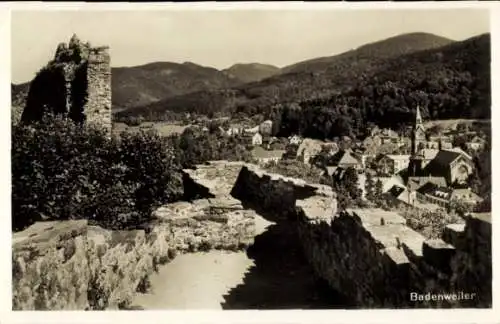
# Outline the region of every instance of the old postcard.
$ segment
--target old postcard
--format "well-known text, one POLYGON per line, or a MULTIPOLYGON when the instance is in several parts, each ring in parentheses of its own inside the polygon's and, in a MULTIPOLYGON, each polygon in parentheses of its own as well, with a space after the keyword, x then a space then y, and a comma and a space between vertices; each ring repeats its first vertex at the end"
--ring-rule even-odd
MULTIPOLYGON (((394 311, 451 309, 449 320, 462 309, 493 311, 492 256, 492 45, 492 8, 485 4, 441 7, 334 6, 322 9, 314 5, 201 5, 174 4, 149 10, 136 3, 127 10, 81 4, 75 9, 54 6, 10 8, 11 142, 10 160, 11 308, 16 317, 27 311, 117 311, 123 319, 150 311, 225 310, 332 310, 331 320, 339 310, 389 309, 394 311)), ((30 320, 44 320, 39 314, 30 320)))

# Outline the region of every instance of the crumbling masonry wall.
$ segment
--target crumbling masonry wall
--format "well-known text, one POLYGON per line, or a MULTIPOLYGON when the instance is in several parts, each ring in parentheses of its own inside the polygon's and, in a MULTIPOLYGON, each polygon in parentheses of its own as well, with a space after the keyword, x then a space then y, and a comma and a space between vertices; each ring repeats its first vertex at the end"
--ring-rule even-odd
POLYGON ((49 113, 66 116, 78 123, 87 122, 101 127, 106 133, 111 134, 111 77, 110 56, 107 47, 91 47, 88 43, 83 44, 74 35, 68 45, 62 43, 58 46, 54 59, 39 71, 30 84, 30 88, 21 118, 21 122, 28 123, 41 120, 45 114, 49 113))
POLYGON ((336 196, 331 188, 325 185, 317 184, 308 184, 303 180, 291 178, 280 175, 267 172, 254 165, 249 164, 242 167, 238 177, 231 192, 232 196, 242 201, 243 204, 255 210, 270 221, 277 222, 288 221, 297 219, 297 201, 308 198, 315 197, 315 210, 318 214, 325 215, 332 215, 337 211, 336 196))
POLYGON ((451 307, 474 307, 489 308, 492 304, 491 215, 487 214, 470 214, 464 224, 451 224, 446 227, 440 239, 429 240, 406 225, 406 220, 397 213, 378 209, 355 209, 337 212, 335 194, 325 186, 308 184, 303 181, 265 172, 254 166, 243 166, 232 191, 234 197, 276 222, 296 220, 300 238, 306 257, 318 276, 326 280, 332 288, 345 295, 361 307, 386 308, 451 307), (451 294, 449 300, 433 298, 431 294, 451 294), (417 294, 430 300, 411 300, 417 294))
POLYGON ((110 56, 106 48, 92 49, 89 56, 86 76, 87 80, 87 101, 84 107, 84 112, 87 118, 87 122, 97 124, 111 131, 111 77, 110 56))
POLYGON ((333 288, 348 294, 360 305, 367 307, 491 307, 491 224, 489 219, 473 214, 468 217, 465 224, 450 224, 443 233, 442 239, 427 240, 421 235, 406 226, 404 218, 393 212, 388 212, 378 209, 362 209, 345 211, 326 221, 314 219, 306 208, 302 212, 302 220, 299 225, 300 237, 308 258, 318 275, 327 280, 333 288), (433 301, 431 294, 458 294, 457 299, 441 300, 436 296, 433 301), (428 293, 431 300, 412 300, 412 295, 419 294, 425 299, 428 293))

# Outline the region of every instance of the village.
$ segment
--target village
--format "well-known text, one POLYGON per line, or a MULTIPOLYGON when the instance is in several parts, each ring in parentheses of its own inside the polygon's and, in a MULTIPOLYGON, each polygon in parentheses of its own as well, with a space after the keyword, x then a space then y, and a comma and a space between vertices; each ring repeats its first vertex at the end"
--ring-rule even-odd
MULTIPOLYGON (((358 185, 363 197, 366 198, 366 182, 367 176, 382 183, 382 193, 399 203, 426 210, 448 209, 456 200, 472 208, 484 200, 467 183, 475 168, 473 155, 484 148, 487 142, 484 134, 459 124, 455 129, 445 130, 425 129, 419 106, 417 107, 414 124, 402 135, 391 129, 381 129, 375 126, 370 131, 370 135, 360 142, 345 136, 336 141, 323 141, 294 135, 284 139, 271 136, 273 124, 272 120, 266 120, 254 127, 230 126, 226 128, 219 126, 219 130, 224 136, 237 137, 250 149, 254 161, 262 166, 277 164, 286 160, 298 161, 308 168, 319 168, 323 174, 335 178, 341 177, 348 168, 354 168, 358 174, 358 185), (460 145, 454 145, 459 138, 460 145)), ((202 131, 210 131, 205 125, 202 131)))

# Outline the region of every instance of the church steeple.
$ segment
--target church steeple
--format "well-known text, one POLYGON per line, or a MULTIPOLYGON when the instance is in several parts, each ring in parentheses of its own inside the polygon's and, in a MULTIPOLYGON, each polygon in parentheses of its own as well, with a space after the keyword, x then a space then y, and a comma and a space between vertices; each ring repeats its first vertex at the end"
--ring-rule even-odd
POLYGON ((417 105, 416 109, 415 122, 412 133, 412 144, 411 151, 412 155, 416 155, 420 150, 421 148, 425 147, 426 139, 425 129, 424 128, 421 114, 420 109, 421 108, 417 105))
POLYGON ((416 108, 415 122, 412 133, 411 140, 411 153, 408 170, 410 176, 419 176, 422 170, 422 165, 423 161, 422 150, 426 145, 426 136, 422 118, 419 105, 416 108))
POLYGON ((416 129, 418 125, 422 125, 423 127, 422 123, 422 119, 420 111, 420 108, 418 104, 416 108, 416 114, 415 127, 416 129))

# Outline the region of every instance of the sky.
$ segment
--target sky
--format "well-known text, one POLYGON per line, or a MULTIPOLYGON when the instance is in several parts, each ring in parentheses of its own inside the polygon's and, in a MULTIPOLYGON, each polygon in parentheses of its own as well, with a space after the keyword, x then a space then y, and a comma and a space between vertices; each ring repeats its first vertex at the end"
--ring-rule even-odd
POLYGON ((142 65, 150 62, 165 61, 181 63, 188 61, 222 70, 236 63, 250 63, 255 62, 274 65, 280 67, 316 57, 335 55, 362 45, 397 35, 412 32, 427 32, 456 40, 463 40, 489 31, 489 12, 484 9, 448 9, 348 10, 339 8, 324 10, 223 10, 213 11, 201 10, 97 11, 39 11, 12 11, 11 45, 12 83, 21 83, 31 80, 37 71, 53 57, 58 43, 68 42, 74 32, 83 41, 89 41, 93 46, 109 45, 113 67, 142 65))

